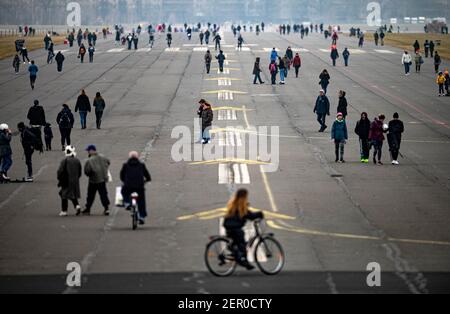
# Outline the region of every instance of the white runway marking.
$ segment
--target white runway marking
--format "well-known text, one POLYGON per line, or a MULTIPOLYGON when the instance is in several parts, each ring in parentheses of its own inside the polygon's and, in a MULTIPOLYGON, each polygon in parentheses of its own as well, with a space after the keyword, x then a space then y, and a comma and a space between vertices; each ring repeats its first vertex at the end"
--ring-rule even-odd
POLYGON ((331 50, 329 49, 319 49, 319 51, 324 52, 331 52, 331 50))
POLYGON ((397 54, 394 52, 389 50, 385 50, 375 49, 374 51, 378 53, 387 54, 397 54))
POLYGON ((358 49, 348 49, 351 54, 365 54, 366 52, 366 51, 358 49))
POLYGON ((219 164, 218 173, 219 178, 218 182, 220 185, 227 184, 243 184, 247 185, 251 182, 247 164, 234 164, 231 169, 228 164, 219 164))
POLYGON ((234 96, 232 92, 225 91, 227 92, 218 92, 218 100, 234 100, 234 96))
POLYGON ((242 145, 241 133, 237 132, 229 131, 224 131, 226 132, 222 132, 218 133, 219 142, 219 146, 222 146, 241 147, 242 145))
POLYGON ((192 51, 197 52, 206 52, 208 49, 205 47, 196 47, 192 49, 194 50, 192 51))
MULTIPOLYGON (((273 46, 272 48, 263 48, 263 51, 266 52, 271 52, 273 50, 273 46)), ((279 52, 280 52, 280 49, 276 48, 276 51, 279 52)))
POLYGON ((172 48, 167 48, 166 47, 165 52, 179 52, 180 50, 180 48, 179 47, 176 47, 172 48))
POLYGON ((219 110, 218 115, 218 120, 221 121, 233 121, 237 120, 237 117, 236 110, 219 110))
POLYGON ((292 48, 292 51, 295 52, 309 52, 309 50, 304 48, 292 48))
POLYGON ((232 83, 230 79, 219 79, 218 82, 218 86, 231 86, 232 84, 232 83))
POLYGON ((230 69, 226 68, 225 67, 223 72, 222 73, 219 68, 217 71, 217 74, 230 74, 230 69))
POLYGON ((111 49, 106 52, 110 53, 119 53, 124 51, 126 49, 124 48, 113 48, 115 49, 111 49))
POLYGON ((141 48, 136 51, 138 52, 149 52, 153 49, 149 48, 141 48))
POLYGON ((242 47, 240 51, 236 46, 235 50, 238 51, 246 52, 250 52, 252 50, 248 47, 242 47))

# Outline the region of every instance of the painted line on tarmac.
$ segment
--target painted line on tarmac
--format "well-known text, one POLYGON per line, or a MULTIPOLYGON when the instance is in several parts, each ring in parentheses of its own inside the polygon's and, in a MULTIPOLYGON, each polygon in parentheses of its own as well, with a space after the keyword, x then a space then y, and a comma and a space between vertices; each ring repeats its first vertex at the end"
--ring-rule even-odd
POLYGON ((448 241, 419 240, 413 239, 405 239, 389 237, 386 239, 380 237, 351 234, 328 232, 326 232, 308 229, 295 227, 283 222, 276 223, 276 222, 270 220, 266 222, 269 226, 275 229, 287 231, 306 235, 319 236, 323 236, 335 238, 351 239, 358 240, 363 240, 382 241, 386 240, 391 242, 397 242, 413 244, 431 245, 450 246, 450 242, 448 241))
MULTIPOLYGON (((177 220, 182 221, 197 219, 202 220, 209 220, 224 216, 227 212, 227 208, 218 208, 218 209, 202 211, 192 214, 188 215, 184 215, 177 218, 177 220)), ((294 220, 297 218, 291 216, 260 209, 254 208, 250 208, 251 211, 259 212, 263 212, 265 216, 269 219, 294 220)))
POLYGON ((234 184, 247 185, 251 183, 250 177, 247 164, 218 164, 218 184, 223 185, 234 184))
POLYGON ((236 110, 219 110, 218 113, 218 121, 236 121, 237 119, 237 115, 236 110))

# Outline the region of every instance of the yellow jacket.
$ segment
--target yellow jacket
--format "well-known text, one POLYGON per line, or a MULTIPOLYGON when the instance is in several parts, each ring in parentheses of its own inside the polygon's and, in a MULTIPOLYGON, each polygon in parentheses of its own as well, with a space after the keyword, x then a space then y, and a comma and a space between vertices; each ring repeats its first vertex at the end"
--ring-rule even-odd
POLYGON ((444 75, 440 75, 437 77, 437 81, 436 79, 437 84, 444 84, 446 81, 446 79, 444 75))

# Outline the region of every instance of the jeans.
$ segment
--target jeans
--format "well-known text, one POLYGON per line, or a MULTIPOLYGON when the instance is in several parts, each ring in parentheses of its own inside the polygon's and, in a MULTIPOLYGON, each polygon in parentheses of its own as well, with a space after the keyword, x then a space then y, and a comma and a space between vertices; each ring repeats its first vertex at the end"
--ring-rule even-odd
POLYGON ((321 83, 321 87, 324 91, 325 95, 327 92, 327 88, 329 84, 327 83, 321 83))
POLYGON ((206 67, 207 73, 208 75, 210 73, 211 65, 210 63, 206 63, 206 67))
POLYGON ((24 149, 25 160, 27 168, 27 173, 29 177, 32 177, 33 175, 32 158, 33 152, 34 154, 34 149, 26 148, 28 149, 24 149))
POLYGON ((360 139, 360 151, 361 159, 365 159, 363 160, 369 159, 370 149, 369 143, 368 139, 360 139))
POLYGON ((333 58, 332 61, 333 66, 336 66, 336 59, 333 58))
POLYGON ((57 70, 58 72, 62 72, 63 68, 63 63, 57 63, 57 70))
POLYGON ((295 72, 297 79, 299 75, 300 66, 299 68, 299 66, 295 66, 295 72))
POLYGON ((9 169, 11 168, 12 164, 12 160, 11 155, 3 155, 5 156, 0 156, 1 172, 2 173, 3 173, 6 175, 9 169))
POLYGON ((202 133, 204 142, 205 141, 210 141, 211 137, 210 139, 210 132, 211 126, 207 126, 209 127, 202 127, 202 133))
POLYGON ((98 192, 100 196, 101 202, 105 210, 107 210, 110 204, 109 198, 108 197, 108 193, 106 185, 106 182, 98 183, 93 183, 89 182, 88 187, 88 192, 86 206, 86 211, 90 211, 91 208, 95 199, 96 193, 98 192))
POLYGON ((272 73, 271 76, 271 81, 272 85, 276 84, 277 73, 275 72, 276 73, 272 73))
POLYGON ((444 88, 444 84, 439 84, 439 94, 445 94, 444 88))
POLYGON ((408 63, 404 63, 405 70, 405 74, 408 74, 410 71, 410 64, 408 63))
POLYGON ((232 239, 233 243, 232 244, 234 251, 236 260, 239 262, 246 261, 247 259, 246 244, 244 231, 240 229, 229 229, 231 230, 227 230, 227 236, 232 239))
POLYGON ((340 160, 341 161, 345 160, 344 159, 344 156, 345 140, 335 140, 335 149, 336 161, 340 160))
POLYGON ((420 63, 416 63, 416 72, 420 72, 421 70, 421 64, 420 63))
POLYGON ((261 78, 260 73, 258 73, 254 75, 254 84, 258 83, 257 82, 258 80, 261 85, 263 82, 261 78))
POLYGON ((81 111, 79 112, 80 118, 81 128, 84 129, 86 128, 87 112, 85 111, 81 111))
POLYGON ((37 78, 37 76, 33 75, 31 75, 30 78, 30 83, 32 88, 34 88, 35 83, 37 78))
POLYGON ((280 69, 280 78, 281 82, 284 82, 285 80, 285 71, 284 69, 280 69))
POLYGON ((321 129, 324 129, 326 126, 326 114, 324 113, 317 113, 317 120, 321 126, 321 129))
POLYGON ((145 190, 144 188, 134 189, 128 188, 124 186, 122 188, 121 194, 122 192, 123 199, 125 206, 131 205, 131 196, 134 192, 138 194, 137 204, 139 213, 139 217, 144 220, 147 216, 146 203, 145 190))
POLYGON ((344 62, 346 67, 348 67, 348 64, 349 58, 344 58, 344 62))
POLYGON ((60 128, 61 140, 61 144, 64 148, 67 143, 67 146, 71 145, 71 137, 70 139, 72 129, 70 128, 60 128))
POLYGON ((220 72, 224 72, 224 64, 223 63, 219 63, 219 66, 220 72))
POLYGON ((93 63, 94 59, 94 54, 89 54, 89 62, 92 63, 93 63))
POLYGON ((373 159, 375 163, 376 159, 377 157, 379 162, 380 160, 381 162, 382 153, 383 141, 373 141, 374 151, 373 159))
POLYGON ((215 45, 215 50, 220 50, 221 49, 221 45, 220 42, 216 42, 215 45))
POLYGON ((99 130, 101 127, 103 112, 104 111, 97 111, 95 112, 96 118, 96 125, 99 130))

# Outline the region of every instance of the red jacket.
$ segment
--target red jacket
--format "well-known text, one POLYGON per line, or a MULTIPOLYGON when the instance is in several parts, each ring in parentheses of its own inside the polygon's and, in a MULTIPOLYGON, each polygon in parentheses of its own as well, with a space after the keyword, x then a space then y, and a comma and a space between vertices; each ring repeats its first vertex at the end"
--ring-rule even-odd
POLYGON ((376 119, 376 120, 372 122, 370 129, 369 136, 369 140, 375 141, 379 141, 381 142, 385 140, 383 127, 383 123, 380 120, 376 119))
POLYGON ((293 62, 294 67, 299 66, 300 68, 301 64, 301 58, 299 56, 295 56, 293 62))

